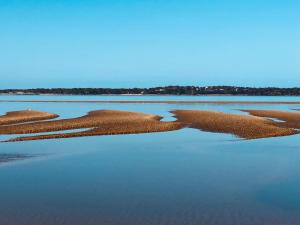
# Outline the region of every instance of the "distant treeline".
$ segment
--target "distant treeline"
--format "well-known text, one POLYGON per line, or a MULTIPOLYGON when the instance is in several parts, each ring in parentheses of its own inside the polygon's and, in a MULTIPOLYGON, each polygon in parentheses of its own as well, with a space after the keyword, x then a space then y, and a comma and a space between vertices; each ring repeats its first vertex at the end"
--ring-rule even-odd
POLYGON ((261 96, 300 96, 300 88, 278 88, 272 87, 260 88, 246 87, 224 86, 209 86, 205 87, 189 86, 168 86, 164 87, 142 88, 55 88, 47 89, 43 88, 31 89, 10 89, 0 90, 0 94, 46 94, 69 95, 119 95, 123 94, 142 95, 238 95, 261 96))

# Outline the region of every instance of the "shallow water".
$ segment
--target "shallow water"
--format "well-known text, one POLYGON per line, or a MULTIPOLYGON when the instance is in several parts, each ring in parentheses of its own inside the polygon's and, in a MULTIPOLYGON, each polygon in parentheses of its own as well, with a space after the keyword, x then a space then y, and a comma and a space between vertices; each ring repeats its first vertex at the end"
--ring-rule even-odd
MULTIPOLYGON (((0 154, 24 154, 36 156, 28 159, 0 164, 0 224, 21 224, 94 225, 98 224, 113 225, 198 225, 300 225, 300 135, 245 141, 226 134, 210 133, 188 128, 183 130, 161 133, 91 137, 8 143, 0 143, 0 154)), ((166 120, 172 119, 172 115, 168 111, 174 109, 201 109, 240 113, 237 109, 280 109, 289 110, 300 107, 299 105, 201 105, 133 104, 49 103, 0 103, 0 113, 29 108, 57 113, 65 118, 83 115, 89 111, 99 109, 114 109, 145 112, 161 115, 166 120)), ((43 100, 44 96, 30 96, 36 98, 43 100)))

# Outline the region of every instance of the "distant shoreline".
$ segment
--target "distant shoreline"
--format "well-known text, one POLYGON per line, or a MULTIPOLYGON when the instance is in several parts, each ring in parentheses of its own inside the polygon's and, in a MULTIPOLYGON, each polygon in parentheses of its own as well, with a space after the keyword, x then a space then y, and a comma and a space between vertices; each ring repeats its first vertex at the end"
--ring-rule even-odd
POLYGON ((0 94, 29 95, 43 95, 47 94, 64 95, 172 95, 185 96, 190 95, 190 96, 213 95, 222 95, 245 96, 300 96, 300 87, 278 88, 280 87, 258 87, 260 88, 252 87, 226 86, 180 86, 164 86, 144 88, 41 88, 19 89, 0 89, 0 94))
POLYGON ((134 96, 153 96, 157 97, 162 96, 171 96, 178 97, 182 96, 187 97, 199 97, 203 96, 205 97, 214 96, 218 96, 223 97, 221 96, 242 97, 300 97, 300 95, 258 95, 238 94, 200 94, 196 95, 184 94, 177 95, 179 94, 50 94, 52 93, 46 94, 41 94, 37 93, 27 94, 3 93, 0 93, 0 96, 129 96, 127 97, 134 96))
MULTIPOLYGON (((52 93, 46 94, 23 94, 5 93, 0 93, 0 96, 178 96, 188 96, 192 97, 201 96, 241 96, 247 96, 252 97, 250 96, 257 97, 271 97, 267 95, 262 96, 252 95, 242 95, 224 94, 203 94, 195 95, 183 94, 179 95, 173 94, 50 94, 52 93)), ((280 95, 280 97, 292 97, 290 96, 296 97, 292 95, 280 95)))

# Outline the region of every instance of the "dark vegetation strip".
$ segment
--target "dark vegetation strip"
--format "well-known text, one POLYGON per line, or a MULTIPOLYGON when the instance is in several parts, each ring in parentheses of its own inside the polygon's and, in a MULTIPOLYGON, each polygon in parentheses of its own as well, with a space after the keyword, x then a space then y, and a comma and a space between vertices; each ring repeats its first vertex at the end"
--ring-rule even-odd
POLYGON ((118 95, 122 94, 143 95, 238 95, 261 96, 300 96, 300 88, 298 87, 289 88, 267 87, 258 88, 252 87, 224 86, 160 86, 162 87, 142 88, 50 88, 22 89, 8 89, 0 90, 0 94, 48 94, 71 95, 112 95, 110 94, 118 95))

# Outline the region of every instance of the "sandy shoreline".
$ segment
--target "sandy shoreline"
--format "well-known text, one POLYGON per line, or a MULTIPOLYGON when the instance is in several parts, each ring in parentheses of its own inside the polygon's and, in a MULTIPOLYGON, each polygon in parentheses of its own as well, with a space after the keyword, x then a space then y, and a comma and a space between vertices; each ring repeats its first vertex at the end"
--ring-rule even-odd
POLYGON ((300 104, 300 102, 286 101, 164 101, 144 100, 0 100, 0 103, 6 103, 10 102, 19 103, 17 102, 24 103, 109 103, 118 103, 131 104, 129 103, 136 104, 218 104, 222 105, 229 104, 250 104, 248 105, 255 104, 279 104, 296 105, 300 104))

